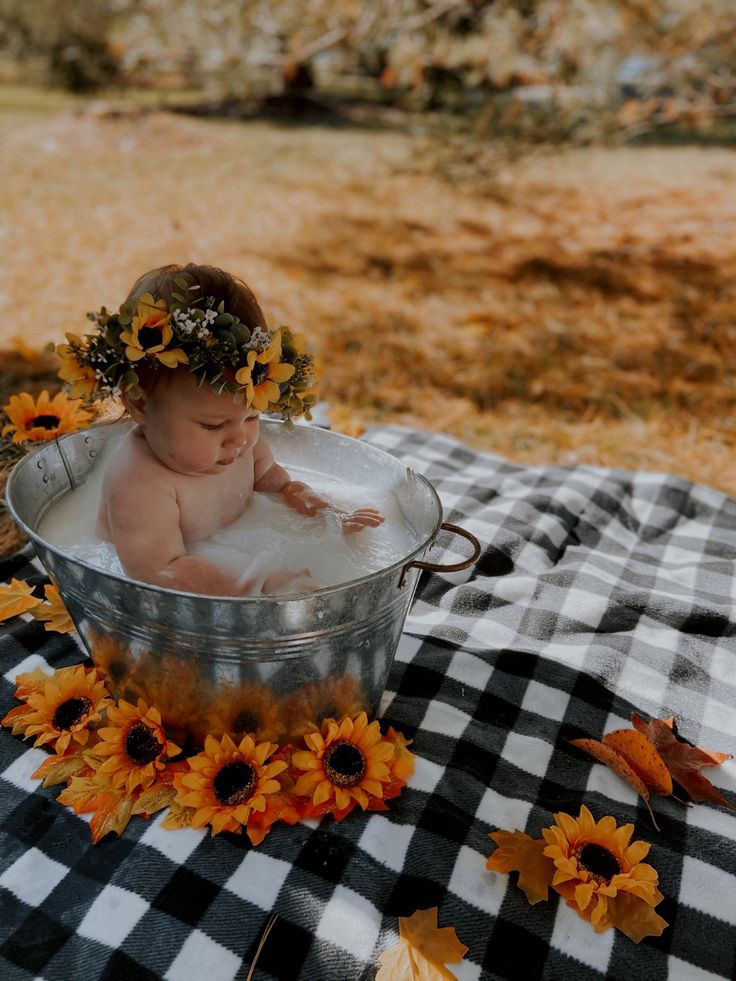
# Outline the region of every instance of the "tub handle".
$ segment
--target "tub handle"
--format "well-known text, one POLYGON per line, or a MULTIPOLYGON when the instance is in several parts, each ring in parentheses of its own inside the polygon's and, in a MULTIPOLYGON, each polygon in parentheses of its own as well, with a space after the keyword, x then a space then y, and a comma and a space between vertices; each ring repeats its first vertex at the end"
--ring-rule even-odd
POLYGON ((478 539, 469 531, 448 522, 443 522, 439 528, 463 537, 473 545, 473 554, 468 558, 453 564, 445 565, 437 563, 418 561, 411 561, 404 567, 399 584, 399 589, 404 586, 409 571, 412 567, 433 572, 450 572, 461 571, 475 564, 481 553, 481 545, 478 539))

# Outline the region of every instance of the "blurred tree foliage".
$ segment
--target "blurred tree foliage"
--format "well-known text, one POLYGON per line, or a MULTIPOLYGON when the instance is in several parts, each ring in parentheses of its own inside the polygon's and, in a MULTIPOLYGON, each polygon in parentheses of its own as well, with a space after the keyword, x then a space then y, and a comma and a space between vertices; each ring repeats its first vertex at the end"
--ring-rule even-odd
POLYGON ((522 126, 527 119, 547 140, 554 131, 585 136, 593 114, 607 113, 615 125, 636 134, 659 124, 681 123, 702 128, 736 112, 736 3, 727 0, 571 0, 305 0, 112 0, 0 0, 0 54, 20 72, 79 91, 123 83, 195 88, 220 98, 252 99, 293 89, 358 95, 418 108, 478 109, 493 102, 493 126, 522 126))

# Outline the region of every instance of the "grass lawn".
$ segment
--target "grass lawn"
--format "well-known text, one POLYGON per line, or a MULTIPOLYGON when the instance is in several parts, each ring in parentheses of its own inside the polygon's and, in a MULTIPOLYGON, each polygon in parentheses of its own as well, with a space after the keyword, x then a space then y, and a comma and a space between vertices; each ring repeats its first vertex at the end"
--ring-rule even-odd
POLYGON ((118 305, 139 273, 166 262, 207 261, 239 274, 254 288, 272 324, 289 323, 310 337, 322 360, 322 395, 331 405, 334 426, 353 432, 363 423, 393 422, 450 433, 469 444, 527 464, 589 464, 670 471, 736 493, 736 151, 696 147, 578 149, 519 162, 495 177, 491 195, 473 183, 453 185, 432 170, 420 126, 373 129, 206 120, 145 108, 120 112, 65 96, 0 87, 0 229, 3 268, 0 280, 0 346, 12 347, 16 336, 35 347, 85 329, 84 311, 118 305))

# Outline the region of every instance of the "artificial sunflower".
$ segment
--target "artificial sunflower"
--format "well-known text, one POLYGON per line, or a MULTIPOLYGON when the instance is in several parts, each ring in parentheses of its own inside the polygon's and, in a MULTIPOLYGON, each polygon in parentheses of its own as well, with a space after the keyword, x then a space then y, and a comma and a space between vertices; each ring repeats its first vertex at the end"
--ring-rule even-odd
POLYGON ((281 704, 270 687, 256 683, 251 683, 241 686, 233 686, 219 694, 209 708, 206 723, 206 733, 217 736, 227 733, 240 740, 243 735, 250 734, 259 742, 282 742, 286 729, 281 704))
POLYGON ((120 333, 120 340, 126 344, 125 355, 130 362, 136 362, 147 356, 153 356, 167 367, 174 368, 179 364, 188 364, 189 358, 181 348, 166 349, 174 334, 170 323, 171 317, 164 299, 155 300, 150 293, 144 293, 137 300, 135 313, 129 329, 120 333))
POLYGON ((541 831, 547 845, 543 854, 552 859, 555 869, 552 885, 580 915, 591 922, 599 933, 615 924, 608 904, 621 893, 627 893, 642 900, 650 906, 655 906, 663 897, 657 888, 658 876, 655 868, 640 861, 649 853, 650 845, 643 841, 630 842, 634 829, 633 823, 618 827, 613 816, 605 816, 596 822, 584 804, 577 819, 562 812, 555 815, 555 825, 541 831))
POLYGON ((60 597, 57 586, 50 584, 44 587, 46 601, 33 609, 32 614, 34 618, 45 622, 45 630, 54 631, 61 633, 66 633, 74 630, 74 624, 67 610, 60 597))
POLYGON ((66 433, 73 433, 85 427, 92 419, 91 414, 84 409, 80 401, 71 399, 64 393, 58 393, 51 399, 47 390, 43 390, 37 399, 26 392, 11 396, 8 404, 4 406, 3 410, 10 421, 2 430, 2 435, 12 434, 13 443, 50 441, 66 433))
POLYGON ((236 371, 235 378, 238 383, 245 386, 245 403, 259 411, 267 411, 269 404, 278 403, 281 392, 278 384, 289 380, 295 374, 295 366, 279 360, 282 352, 280 332, 277 332, 270 344, 262 352, 249 351, 247 355, 247 365, 236 371))
POLYGON ((108 720, 112 725, 98 729, 100 741, 95 747, 95 755, 106 758, 97 771, 99 775, 109 778, 114 789, 124 789, 129 795, 138 787, 145 789, 152 784, 168 759, 179 754, 180 748, 166 737, 158 709, 148 706, 143 699, 139 699, 136 707, 124 700, 119 701, 117 707, 110 707, 107 712, 108 720))
POLYGON ((84 343, 78 335, 67 332, 66 336, 69 344, 56 344, 55 350, 61 361, 58 373, 59 378, 66 383, 70 397, 76 399, 91 400, 99 388, 99 382, 94 368, 89 364, 80 363, 72 345, 78 350, 86 350, 84 343))
POLYGON ((212 736, 206 736, 204 751, 188 759, 190 772, 175 775, 173 783, 177 790, 177 803, 182 807, 195 808, 190 822, 195 828, 210 824, 213 836, 223 831, 240 832, 244 827, 253 845, 259 843, 279 816, 281 807, 273 807, 280 797, 281 784, 276 778, 288 765, 282 760, 266 762, 277 748, 275 744, 267 742, 256 743, 252 736, 246 735, 237 745, 226 733, 219 741, 212 736))
POLYGON ((546 899, 550 885, 584 919, 590 922, 598 933, 615 926, 636 942, 647 936, 658 936, 668 924, 652 909, 664 898, 658 887, 658 874, 653 867, 642 862, 651 846, 643 841, 631 842, 634 827, 631 823, 618 828, 613 816, 606 816, 596 822, 588 809, 583 805, 577 818, 562 812, 555 814, 555 824, 542 830, 543 841, 519 831, 511 832, 501 830, 489 835, 499 846, 486 863, 493 872, 519 871, 519 884, 532 904, 546 899))
POLYGON ((359 680, 353 675, 330 675, 317 684, 311 683, 300 688, 290 697, 283 714, 290 724, 289 741, 296 742, 316 726, 320 727, 324 719, 330 718, 339 719, 345 716, 353 717, 368 709, 368 702, 359 680))
POLYGON ((383 802, 385 787, 392 782, 392 773, 388 763, 395 755, 394 743, 382 737, 378 721, 368 722, 366 712, 362 712, 353 719, 346 715, 339 723, 334 719, 325 720, 320 731, 314 731, 303 736, 308 749, 292 753, 292 764, 297 770, 304 771, 294 785, 294 793, 299 796, 310 796, 313 817, 330 812, 340 820, 358 804, 364 810, 369 808, 374 801, 383 802))
POLYGON ((1 722, 11 728, 14 735, 21 732, 25 738, 36 736, 34 746, 48 745, 59 755, 65 753, 72 739, 81 745, 87 745, 91 725, 101 719, 101 713, 113 705, 104 683, 96 669, 88 669, 80 664, 58 670, 41 680, 40 672, 18 677, 17 697, 23 697, 25 704, 12 709, 1 722))

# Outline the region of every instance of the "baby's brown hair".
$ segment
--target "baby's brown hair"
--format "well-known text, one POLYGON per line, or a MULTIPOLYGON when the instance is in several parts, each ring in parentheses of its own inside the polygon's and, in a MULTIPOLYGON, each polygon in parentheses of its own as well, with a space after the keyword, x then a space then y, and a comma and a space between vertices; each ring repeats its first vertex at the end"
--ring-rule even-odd
MULTIPOLYGON (((215 266, 190 263, 185 265, 169 264, 151 270, 138 277, 126 298, 133 301, 148 291, 156 299, 164 299, 169 307, 172 302, 174 292, 183 292, 175 282, 176 278, 184 277, 193 285, 198 285, 200 290, 191 292, 192 300, 213 296, 217 307, 222 300, 226 312, 235 316, 250 329, 257 327, 267 330, 266 319, 256 298, 249 286, 241 279, 215 266)), ((170 381, 174 373, 163 371, 144 365, 138 365, 137 370, 140 388, 149 393, 163 381, 170 381)))
POLYGON ((175 279, 182 276, 201 288, 199 292, 192 291, 193 299, 211 296, 215 298, 216 305, 223 301, 225 311, 234 315, 249 328, 258 327, 267 329, 266 319, 250 287, 239 278, 215 266, 189 263, 185 265, 171 264, 153 269, 140 276, 130 291, 128 299, 136 299, 144 293, 149 292, 157 299, 163 298, 169 306, 172 301, 172 293, 182 291, 175 283, 175 279))

